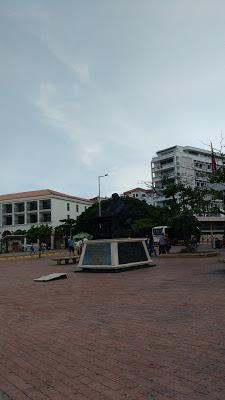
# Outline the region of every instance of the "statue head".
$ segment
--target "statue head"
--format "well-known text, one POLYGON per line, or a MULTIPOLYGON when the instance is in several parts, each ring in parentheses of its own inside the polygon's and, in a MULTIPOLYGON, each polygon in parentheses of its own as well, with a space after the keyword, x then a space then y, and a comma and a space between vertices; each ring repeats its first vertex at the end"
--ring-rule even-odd
POLYGON ((118 200, 120 198, 118 194, 119 193, 113 193, 112 196, 111 196, 114 201, 118 200))

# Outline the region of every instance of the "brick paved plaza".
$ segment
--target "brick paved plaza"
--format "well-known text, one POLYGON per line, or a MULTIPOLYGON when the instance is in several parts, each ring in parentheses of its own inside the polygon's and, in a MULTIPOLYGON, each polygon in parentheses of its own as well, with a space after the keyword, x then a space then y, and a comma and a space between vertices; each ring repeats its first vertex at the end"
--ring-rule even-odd
POLYGON ((0 316, 1 320, 0 339, 0 399, 26 400, 68 399, 75 400, 164 400, 169 399, 178 400, 225 399, 225 264, 219 263, 219 257, 203 259, 156 259, 157 267, 119 273, 73 273, 73 266, 56 266, 49 258, 25 260, 0 261, 0 316), (33 282, 32 278, 48 273, 68 271, 68 279, 46 283, 33 282))

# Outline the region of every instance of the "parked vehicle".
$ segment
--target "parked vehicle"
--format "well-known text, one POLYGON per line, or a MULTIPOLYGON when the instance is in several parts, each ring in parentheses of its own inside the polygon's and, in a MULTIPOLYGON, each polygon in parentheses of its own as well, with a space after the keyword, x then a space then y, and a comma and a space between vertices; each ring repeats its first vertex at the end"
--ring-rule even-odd
POLYGON ((171 227, 167 226, 157 226, 152 228, 152 232, 153 240, 154 244, 158 245, 160 236, 167 236, 169 240, 171 245, 178 245, 178 244, 182 245, 184 242, 182 239, 173 237, 173 233, 171 227))
POLYGON ((153 227, 152 230, 153 241, 155 244, 159 244, 159 239, 161 235, 165 236, 167 235, 170 239, 171 235, 171 228, 168 226, 155 226, 157 227, 153 227))

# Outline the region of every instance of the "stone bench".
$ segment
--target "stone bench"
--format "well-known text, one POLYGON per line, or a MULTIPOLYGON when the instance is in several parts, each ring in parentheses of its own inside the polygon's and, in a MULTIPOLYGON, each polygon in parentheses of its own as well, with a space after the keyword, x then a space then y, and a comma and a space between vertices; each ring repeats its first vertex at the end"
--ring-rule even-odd
POLYGON ((52 259, 52 260, 57 262, 57 265, 73 263, 74 265, 74 263, 78 263, 80 258, 80 256, 63 256, 65 257, 61 257, 52 259))

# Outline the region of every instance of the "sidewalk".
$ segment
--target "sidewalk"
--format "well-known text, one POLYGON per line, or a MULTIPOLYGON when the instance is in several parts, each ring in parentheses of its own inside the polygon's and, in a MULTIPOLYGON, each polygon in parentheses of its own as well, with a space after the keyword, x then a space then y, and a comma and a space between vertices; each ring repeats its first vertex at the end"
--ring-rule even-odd
POLYGON ((225 276, 224 264, 219 263, 219 257, 212 259, 169 259, 157 258, 157 267, 117 273, 74 273, 72 265, 56 266, 47 257, 39 260, 33 259, 26 261, 18 259, 1 262, 0 275, 0 390, 14 400, 225 400, 225 373, 224 348, 225 323, 224 314, 225 276), (67 279, 45 283, 34 282, 33 278, 47 273, 60 272, 67 272, 67 279))

